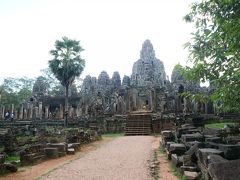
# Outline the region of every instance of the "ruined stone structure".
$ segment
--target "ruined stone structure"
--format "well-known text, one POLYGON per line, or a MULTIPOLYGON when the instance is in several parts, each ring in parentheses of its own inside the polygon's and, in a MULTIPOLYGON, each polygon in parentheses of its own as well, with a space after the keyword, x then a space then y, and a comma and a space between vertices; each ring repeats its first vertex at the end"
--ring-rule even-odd
MULTIPOLYGON (((178 69, 174 68, 171 78, 171 83, 167 78, 163 62, 157 58, 150 40, 146 40, 143 44, 140 53, 140 57, 133 65, 131 77, 124 76, 121 83, 120 75, 117 71, 113 73, 112 77, 110 78, 106 71, 102 71, 98 77, 86 76, 83 82, 80 95, 70 95, 68 111, 70 118, 74 119, 84 117, 93 117, 105 115, 124 115, 133 112, 144 111, 163 114, 170 113, 185 113, 185 114, 193 112, 206 113, 213 113, 209 109, 209 103, 200 104, 187 98, 183 98, 180 94, 187 91, 194 93, 202 91, 207 95, 209 91, 200 87, 199 83, 187 83, 181 75, 178 69)), ((47 95, 47 85, 40 76, 33 87, 33 95, 31 99, 27 101, 22 107, 15 112, 16 113, 15 118, 18 119, 64 119, 64 96, 60 97, 51 97, 47 95)), ((4 117, 4 107, 1 107, 1 116, 4 117)))
POLYGON ((198 83, 192 84, 185 82, 177 68, 174 69, 172 75, 172 83, 166 78, 166 74, 163 62, 156 58, 154 49, 149 39, 143 43, 140 55, 140 59, 135 62, 132 69, 132 73, 131 77, 125 76, 124 75, 122 83, 118 72, 114 72, 112 78, 110 79, 108 74, 104 71, 99 75, 98 79, 88 76, 84 79, 80 102, 82 110, 82 115, 92 115, 108 113, 115 114, 125 114, 134 111, 143 111, 141 110, 150 111, 155 113, 184 112, 182 111, 188 112, 193 111, 194 102, 192 102, 188 99, 180 97, 180 93, 187 91, 194 93, 201 91, 200 85, 198 83))

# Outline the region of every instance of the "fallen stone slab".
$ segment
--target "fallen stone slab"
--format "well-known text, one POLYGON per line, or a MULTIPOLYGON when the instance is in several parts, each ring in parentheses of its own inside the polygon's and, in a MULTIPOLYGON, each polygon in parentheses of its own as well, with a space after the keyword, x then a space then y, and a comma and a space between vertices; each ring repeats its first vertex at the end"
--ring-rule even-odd
POLYGON ((208 142, 221 143, 222 142, 222 138, 218 137, 207 137, 209 138, 205 138, 205 140, 208 144, 208 142))
POLYGON ((44 148, 44 152, 47 158, 57 158, 58 156, 58 149, 56 148, 44 148))
POLYGON ((66 150, 67 144, 65 143, 52 143, 48 145, 49 147, 53 148, 57 148, 59 152, 66 152, 66 150))
POLYGON ((195 166, 184 166, 184 165, 180 167, 181 171, 182 172, 186 171, 197 172, 198 168, 194 165, 195 166))
POLYGON ((192 166, 193 164, 192 160, 192 156, 190 155, 184 155, 182 156, 183 160, 183 165, 186 166, 192 166))
POLYGON ((236 160, 232 160, 227 162, 223 162, 213 163, 209 164, 208 169, 210 177, 214 180, 239 180, 240 178, 240 159, 236 160))
POLYGON ((174 135, 172 131, 170 130, 163 130, 165 131, 161 131, 161 135, 164 140, 167 141, 173 141, 174 139, 174 135))
POLYGON ((175 142, 169 141, 171 142, 167 142, 165 146, 166 148, 166 149, 170 150, 170 146, 171 144, 175 144, 175 142))
POLYGON ((178 143, 172 143, 174 144, 170 144, 169 151, 171 154, 177 154, 178 156, 182 155, 186 152, 186 148, 184 144, 178 143))
POLYGON ((195 180, 199 178, 200 174, 196 172, 188 171, 184 171, 184 175, 186 180, 195 180))
POLYGON ((174 166, 179 167, 183 165, 183 161, 182 156, 177 156, 177 154, 172 154, 171 157, 171 161, 174 166))
POLYGON ((11 163, 4 163, 5 169, 10 171, 11 172, 17 172, 18 168, 17 170, 17 166, 11 163))
POLYGON ((210 156, 209 154, 207 158, 208 160, 208 164, 215 163, 224 162, 228 162, 228 160, 219 155, 215 154, 210 154, 210 156))
POLYGON ((74 148, 75 152, 76 151, 80 150, 81 146, 80 143, 70 143, 69 145, 68 143, 68 148, 74 148))
POLYGON ((221 156, 225 156, 224 155, 223 151, 217 150, 218 149, 208 148, 201 148, 203 149, 199 149, 198 148, 197 155, 199 162, 200 162, 206 166, 207 168, 208 164, 208 155, 212 154, 216 154, 221 156))
POLYGON ((231 160, 240 159, 240 145, 238 144, 234 145, 224 144, 218 144, 219 151, 220 150, 224 152, 224 157, 229 160, 231 160))
POLYGON ((72 155, 76 154, 75 153, 75 152, 74 148, 68 148, 67 150, 67 154, 72 155))
POLYGON ((200 142, 204 142, 204 136, 202 134, 198 133, 193 133, 195 134, 183 134, 181 137, 181 141, 184 143, 196 141, 200 142))

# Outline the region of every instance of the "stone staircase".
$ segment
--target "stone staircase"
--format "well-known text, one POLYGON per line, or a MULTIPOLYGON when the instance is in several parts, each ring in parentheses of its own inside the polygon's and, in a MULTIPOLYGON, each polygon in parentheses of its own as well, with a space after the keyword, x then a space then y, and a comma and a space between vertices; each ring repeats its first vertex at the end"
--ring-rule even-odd
POLYGON ((144 112, 135 112, 137 113, 132 113, 128 115, 127 116, 126 120, 125 135, 129 136, 136 135, 150 135, 151 133, 151 129, 152 117, 150 113, 144 112))

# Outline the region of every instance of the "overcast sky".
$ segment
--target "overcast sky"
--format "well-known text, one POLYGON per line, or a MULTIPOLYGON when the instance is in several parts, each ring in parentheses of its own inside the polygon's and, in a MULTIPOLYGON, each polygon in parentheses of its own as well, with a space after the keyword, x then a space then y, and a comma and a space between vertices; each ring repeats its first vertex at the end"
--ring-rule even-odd
POLYGON ((152 43, 156 53, 156 57, 164 63, 167 75, 171 76, 171 72, 175 64, 180 63, 184 65, 187 59, 187 50, 183 50, 183 44, 190 40, 190 34, 193 30, 190 24, 186 24, 183 20, 183 16, 189 11, 189 6, 194 0, 106 0, 4 0, 0 0, 0 77, 36 77, 40 74, 40 70, 48 67, 48 61, 52 58, 49 54, 49 51, 54 48, 54 41, 64 36, 75 39, 80 41, 80 45, 86 50, 81 55, 86 61, 86 66, 81 78, 87 75, 96 76, 103 70, 107 71, 111 78, 114 71, 119 71, 120 75, 131 75, 132 67, 133 63, 139 59, 143 41, 149 38, 152 43))

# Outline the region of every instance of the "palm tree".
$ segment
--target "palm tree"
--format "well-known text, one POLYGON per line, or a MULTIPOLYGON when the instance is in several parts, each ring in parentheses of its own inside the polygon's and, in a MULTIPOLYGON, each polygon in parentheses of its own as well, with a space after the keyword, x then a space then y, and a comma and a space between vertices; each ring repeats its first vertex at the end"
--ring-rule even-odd
POLYGON ((49 67, 55 76, 65 88, 65 107, 64 120, 65 118, 64 125, 67 126, 68 124, 68 94, 69 88, 72 84, 76 77, 80 76, 85 66, 85 60, 81 58, 80 54, 84 49, 80 46, 79 41, 68 39, 67 37, 63 37, 62 40, 56 40, 55 45, 55 49, 51 50, 50 53, 55 58, 51 60, 49 60, 49 67))

